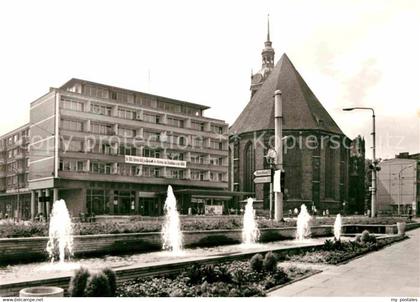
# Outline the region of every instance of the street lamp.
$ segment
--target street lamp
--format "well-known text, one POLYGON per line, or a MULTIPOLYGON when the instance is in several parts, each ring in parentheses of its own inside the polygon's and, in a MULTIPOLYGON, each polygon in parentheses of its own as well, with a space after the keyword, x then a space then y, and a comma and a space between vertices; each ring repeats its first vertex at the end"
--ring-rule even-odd
POLYGON ((372 123, 373 129, 371 134, 372 134, 373 145, 372 150, 373 154, 372 169, 372 184, 371 205, 371 217, 375 217, 376 194, 377 190, 376 189, 377 167, 376 154, 376 142, 375 121, 375 113, 373 108, 369 107, 352 107, 348 108, 343 108, 343 111, 362 110, 371 110, 372 112, 372 123))
MULTIPOLYGON (((277 157, 277 153, 275 149, 270 148, 265 156, 265 158, 270 167, 271 173, 272 174, 274 169, 273 169, 275 161, 277 157)), ((269 209, 270 213, 269 215, 270 219, 273 219, 273 184, 271 180, 270 182, 269 209)))

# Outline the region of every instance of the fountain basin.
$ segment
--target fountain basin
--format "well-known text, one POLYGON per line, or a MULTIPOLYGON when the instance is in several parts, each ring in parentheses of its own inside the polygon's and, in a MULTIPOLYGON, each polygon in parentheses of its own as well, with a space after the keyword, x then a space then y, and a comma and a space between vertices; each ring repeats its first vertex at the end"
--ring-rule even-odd
MULTIPOLYGON (((116 257, 110 261, 102 258, 91 259, 86 259, 86 261, 95 263, 83 263, 84 259, 79 260, 80 264, 92 270, 105 267, 111 267, 116 272, 118 284, 141 277, 167 274, 182 271, 194 264, 216 264, 224 261, 250 259, 254 254, 259 253, 264 254, 270 251, 283 254, 290 254, 299 253, 306 250, 322 247, 325 237, 302 243, 297 242, 294 240, 289 240, 250 247, 244 250, 240 244, 229 246, 218 247, 207 249, 186 250, 183 256, 175 257, 168 251, 133 255, 131 260, 125 257, 116 257)), ((70 279, 74 272, 73 270, 68 271, 56 272, 47 270, 41 271, 36 269, 41 265, 49 265, 47 264, 33 264, 22 265, 16 271, 0 275, 0 279, 7 282, 0 282, 0 296, 10 297, 18 295, 20 288, 32 286, 56 286, 67 289, 70 279), (29 271, 33 273, 30 275, 20 273, 29 271)), ((59 265, 59 262, 51 265, 59 265)))
POLYGON ((62 297, 64 296, 64 292, 63 288, 58 287, 54 286, 35 286, 37 287, 32 287, 24 288, 19 291, 19 297, 62 297))
MULTIPOLYGON (((138 250, 147 244, 157 250, 161 250, 161 233, 157 232, 149 232, 145 233, 102 234, 96 235, 80 235, 74 236, 73 252, 76 257, 81 256, 107 254, 111 253, 142 252, 147 250, 138 250)), ((0 238, 0 263, 9 263, 41 259, 46 259, 47 255, 45 251, 45 246, 49 237, 27 237, 23 238, 0 238)), ((242 229, 230 229, 228 230, 215 230, 183 231, 183 241, 185 247, 196 246, 203 238, 216 235, 222 235, 236 241, 240 242, 242 238, 242 229)), ((260 229, 261 236, 268 232, 277 234, 285 238, 291 239, 295 237, 296 227, 286 227, 280 228, 260 229)), ((332 235, 331 226, 316 226, 311 228, 312 237, 323 237, 332 235)))

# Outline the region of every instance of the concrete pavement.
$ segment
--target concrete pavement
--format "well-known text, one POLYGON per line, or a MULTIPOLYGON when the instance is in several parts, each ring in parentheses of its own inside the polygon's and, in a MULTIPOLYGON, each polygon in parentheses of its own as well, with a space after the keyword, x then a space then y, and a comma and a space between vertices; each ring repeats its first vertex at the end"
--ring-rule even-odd
POLYGON ((315 266, 317 268, 323 270, 323 272, 303 280, 281 288, 268 294, 268 296, 334 296, 349 297, 354 296, 358 297, 363 296, 390 297, 420 297, 420 229, 416 229, 406 233, 410 238, 406 240, 393 244, 383 249, 369 254, 360 258, 353 260, 346 264, 335 266, 331 265, 315 266))

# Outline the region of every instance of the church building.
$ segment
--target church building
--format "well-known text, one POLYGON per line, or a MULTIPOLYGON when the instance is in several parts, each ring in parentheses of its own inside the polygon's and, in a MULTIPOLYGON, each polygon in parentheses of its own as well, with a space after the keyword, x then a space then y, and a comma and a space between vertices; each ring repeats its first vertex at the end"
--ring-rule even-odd
POLYGON ((292 209, 299 208, 304 202, 310 210, 316 208, 318 214, 327 209, 332 213, 342 212, 343 208, 348 206, 348 171, 349 151, 351 140, 347 138, 308 86, 294 66, 287 55, 283 54, 275 65, 275 52, 272 46, 268 27, 267 39, 262 54, 262 69, 251 76, 251 99, 230 128, 229 135, 229 184, 232 191, 254 192, 256 200, 255 205, 260 215, 269 216, 270 185, 268 183, 254 184, 254 171, 262 169, 270 169, 270 163, 265 159, 269 149, 274 147, 274 92, 279 89, 282 93, 283 127, 283 168, 285 172, 284 207, 285 216, 292 209))

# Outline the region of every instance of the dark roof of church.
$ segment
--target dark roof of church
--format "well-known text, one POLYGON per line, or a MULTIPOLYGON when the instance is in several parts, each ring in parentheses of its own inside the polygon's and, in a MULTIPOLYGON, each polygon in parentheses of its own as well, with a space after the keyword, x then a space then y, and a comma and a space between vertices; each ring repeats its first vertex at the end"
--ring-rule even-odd
POLYGON ((279 89, 282 93, 283 107, 283 129, 287 130, 300 129, 317 129, 339 134, 343 133, 313 93, 295 68, 286 54, 283 54, 271 73, 243 110, 230 129, 231 134, 238 134, 268 129, 274 129, 274 92, 279 89))

